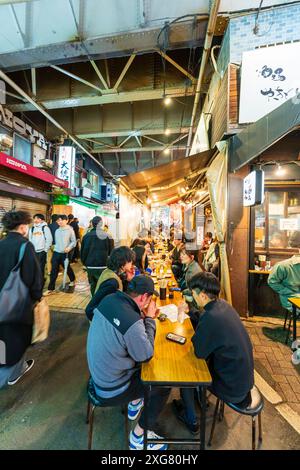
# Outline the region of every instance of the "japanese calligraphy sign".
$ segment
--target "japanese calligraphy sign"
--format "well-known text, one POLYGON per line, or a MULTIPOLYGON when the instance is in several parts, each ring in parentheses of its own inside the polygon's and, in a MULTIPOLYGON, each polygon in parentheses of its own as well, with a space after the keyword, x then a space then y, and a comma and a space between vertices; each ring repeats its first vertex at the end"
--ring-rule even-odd
POLYGON ((251 172, 248 176, 244 178, 243 185, 243 206, 252 206, 262 204, 264 200, 264 172, 261 170, 256 170, 251 172))
POLYGON ((256 121, 282 104, 287 100, 300 94, 300 69, 296 63, 300 54, 300 43, 292 43, 283 45, 268 47, 254 50, 243 53, 242 65, 241 82, 240 100, 239 123, 248 123, 256 121))
POLYGON ((63 180, 68 181, 70 188, 74 188, 75 162, 75 153, 76 151, 74 147, 70 146, 60 146, 59 149, 58 165, 57 174, 58 178, 63 180))

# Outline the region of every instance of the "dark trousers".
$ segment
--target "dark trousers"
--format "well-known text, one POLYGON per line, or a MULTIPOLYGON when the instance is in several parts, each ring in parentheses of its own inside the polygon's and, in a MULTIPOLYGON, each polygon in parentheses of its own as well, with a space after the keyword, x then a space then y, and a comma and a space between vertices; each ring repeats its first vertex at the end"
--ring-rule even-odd
POLYGON ((89 282, 92 296, 94 295, 97 284, 98 281, 100 276, 104 270, 106 268, 100 269, 91 269, 87 268, 88 282, 89 282))
MULTIPOLYGON (((114 406, 125 405, 134 400, 145 397, 145 387, 140 378, 140 370, 132 376, 129 387, 121 394, 113 398, 105 399, 101 398, 101 402, 106 406, 114 406)), ((152 387, 149 396, 147 413, 148 415, 148 429, 153 430, 158 417, 165 405, 170 392, 169 388, 152 387)), ((139 424, 141 428, 145 429, 145 414, 143 409, 139 419, 139 424)))
MULTIPOLYGON (((52 267, 50 277, 50 282, 48 288, 50 290, 55 290, 55 286, 56 280, 59 272, 59 268, 61 265, 64 269, 64 262, 67 256, 67 254, 63 253, 59 253, 54 251, 52 259, 52 267)), ((75 281, 75 275, 69 263, 68 267, 67 272, 69 278, 71 282, 75 281)))
POLYGON ((47 253, 43 251, 41 252, 36 252, 36 256, 40 265, 40 266, 44 281, 45 282, 44 274, 45 272, 45 267, 47 259, 47 253))

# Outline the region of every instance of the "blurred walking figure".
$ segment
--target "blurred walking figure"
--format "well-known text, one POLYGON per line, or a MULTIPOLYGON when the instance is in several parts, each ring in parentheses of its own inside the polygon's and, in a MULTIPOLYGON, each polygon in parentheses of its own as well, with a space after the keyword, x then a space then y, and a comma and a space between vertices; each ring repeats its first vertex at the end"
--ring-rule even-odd
POLYGON ((42 214, 35 214, 33 218, 34 224, 29 231, 29 241, 33 244, 35 251, 37 257, 40 265, 41 271, 44 276, 46 262, 47 260, 47 254, 50 249, 53 240, 51 232, 45 220, 45 216, 42 214))
POLYGON ((55 233, 59 226, 57 223, 57 220, 59 216, 60 215, 54 214, 51 217, 51 222, 48 226, 51 232, 52 236, 52 244, 49 251, 48 250, 47 265, 47 273, 49 276, 51 272, 52 258, 54 249, 55 241, 55 233))
POLYGON ((0 241, 0 257, 1 261, 0 280, 0 343, 6 345, 5 358, 0 356, 0 388, 6 385, 13 385, 34 366, 34 359, 25 360, 24 357, 26 350, 31 343, 33 324, 33 311, 34 303, 42 298, 43 278, 33 245, 27 239, 29 225, 32 221, 30 213, 22 211, 11 211, 6 213, 2 220, 5 229, 8 233, 7 237, 0 241), (18 262, 20 267, 20 277, 27 289, 27 298, 21 296, 17 296, 12 287, 9 292, 5 292, 5 303, 1 297, 6 289, 8 289, 7 281, 14 268, 17 268, 18 262), (7 319, 1 323, 1 317, 9 312, 4 308, 8 305, 20 301, 20 307, 17 306, 19 319, 11 322, 7 319), (12 296, 12 302, 8 296, 12 296))
POLYGON ((84 266, 86 266, 92 297, 95 291, 98 280, 105 268, 106 270, 108 257, 111 252, 111 245, 108 233, 102 229, 102 218, 96 215, 92 220, 92 229, 83 237, 81 247, 81 259, 84 266))
MULTIPOLYGON (((50 277, 50 282, 48 287, 48 291, 45 292, 44 295, 48 295, 55 291, 55 285, 59 270, 59 267, 62 266, 65 268, 65 261, 71 251, 75 248, 76 244, 76 239, 74 231, 70 225, 68 225, 68 217, 65 215, 60 215, 57 220, 59 227, 55 233, 55 242, 54 251, 52 259, 52 267, 50 277)), ((70 280, 69 286, 68 293, 74 292, 75 284, 75 275, 72 269, 68 263, 67 272, 68 276, 70 280)))
POLYGON ((76 245, 74 249, 70 254, 69 256, 70 262, 77 262, 78 258, 80 257, 79 252, 80 235, 79 224, 78 218, 74 218, 74 214, 69 214, 68 217, 68 225, 70 225, 73 229, 75 234, 76 240, 76 245))

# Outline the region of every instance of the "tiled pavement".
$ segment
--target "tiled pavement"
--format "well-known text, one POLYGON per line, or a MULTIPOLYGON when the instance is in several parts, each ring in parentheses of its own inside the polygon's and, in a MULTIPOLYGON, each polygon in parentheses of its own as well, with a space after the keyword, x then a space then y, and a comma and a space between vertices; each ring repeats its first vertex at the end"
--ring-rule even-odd
POLYGON ((254 350, 255 369, 263 378, 282 398, 282 402, 287 404, 292 410, 298 414, 300 420, 300 366, 294 366, 291 361, 291 350, 289 346, 266 336, 266 330, 272 337, 272 332, 280 334, 283 339, 285 335, 281 333, 283 324, 283 320, 271 318, 254 317, 243 321, 250 335, 254 350))
MULTIPOLYGON (((85 308, 91 298, 90 294, 90 290, 87 278, 86 272, 83 271, 82 264, 76 263, 71 265, 76 275, 76 281, 75 292, 72 294, 68 294, 63 292, 59 292, 51 295, 47 297, 47 301, 51 311, 57 311, 71 312, 80 313, 78 312, 84 313, 85 308)), ((62 275, 59 275, 57 280, 56 287, 58 289, 60 284, 62 284, 62 275)), ((67 280, 68 283, 68 277, 67 280)))

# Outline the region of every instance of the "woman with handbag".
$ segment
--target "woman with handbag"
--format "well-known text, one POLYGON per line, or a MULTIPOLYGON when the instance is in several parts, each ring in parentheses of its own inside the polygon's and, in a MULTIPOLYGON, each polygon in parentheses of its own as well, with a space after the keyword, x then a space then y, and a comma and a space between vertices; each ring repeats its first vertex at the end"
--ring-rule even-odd
POLYGON ((1 261, 0 282, 0 389, 7 384, 13 385, 34 366, 34 359, 24 360, 25 351, 32 342, 33 319, 33 312, 34 304, 42 298, 43 278, 33 245, 27 240, 29 225, 32 221, 29 213, 22 211, 11 211, 6 213, 2 219, 2 223, 8 234, 6 238, 0 241, 0 257, 1 261))

